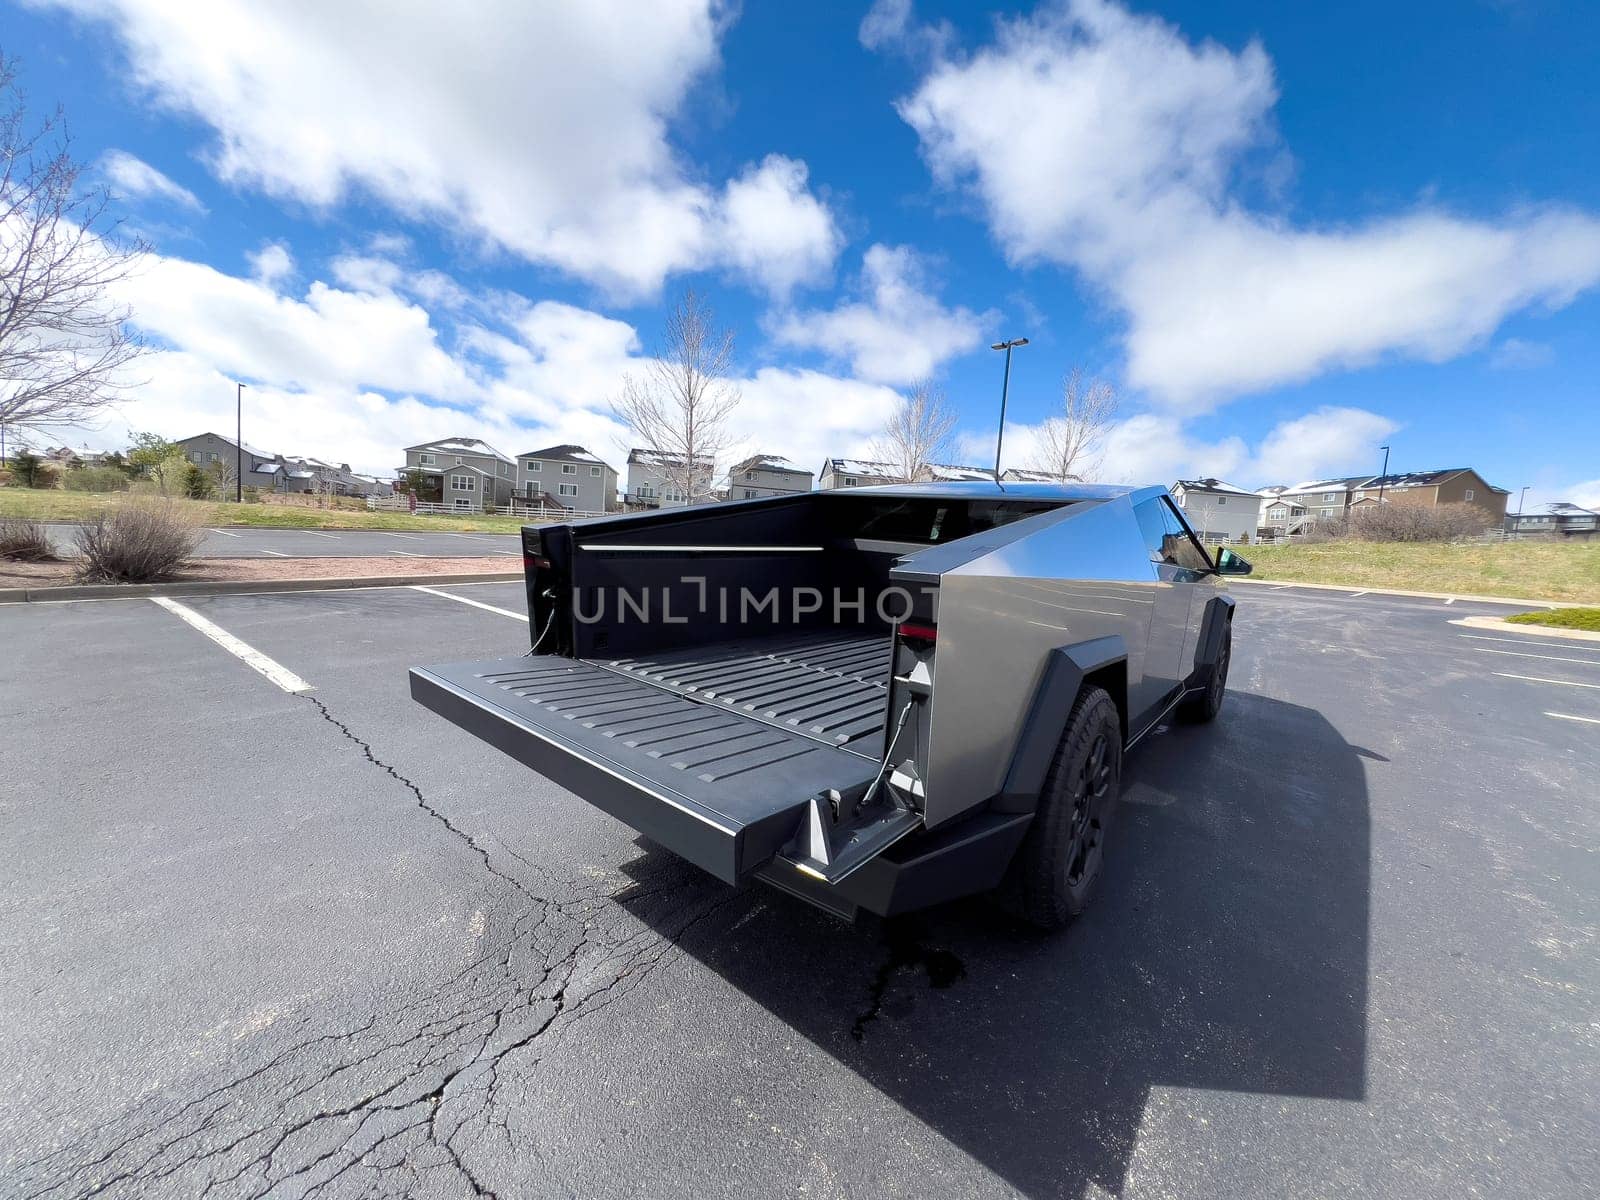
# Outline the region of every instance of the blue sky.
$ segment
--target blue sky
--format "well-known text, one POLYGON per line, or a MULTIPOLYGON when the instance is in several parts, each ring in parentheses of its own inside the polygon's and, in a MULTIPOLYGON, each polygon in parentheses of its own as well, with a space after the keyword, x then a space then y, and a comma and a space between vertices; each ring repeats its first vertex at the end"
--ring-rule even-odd
POLYGON ((33 0, 4 10, 4 50, 21 58, 33 102, 64 105, 78 144, 154 254, 126 297, 153 344, 140 399, 86 438, 114 442, 127 426, 181 435, 231 421, 232 378, 249 381, 254 443, 387 471, 409 441, 475 432, 512 453, 570 438, 613 460, 630 438, 609 418, 608 401, 656 338, 663 303, 693 285, 739 334, 740 448, 787 454, 814 469, 824 453, 865 454, 890 406, 917 376, 931 377, 962 412, 956 458, 976 460, 992 445, 1001 362, 986 346, 997 336, 1029 336, 1014 365, 1008 461, 1021 466, 1072 365, 1118 385, 1122 420, 1103 449, 1103 476, 1144 480, 1216 473, 1248 486, 1377 468, 1385 440, 1397 470, 1473 464, 1494 483, 1541 498, 1600 502, 1600 92, 1591 81, 1600 10, 1580 3, 1347 5, 1075 3, 989 10, 961 5, 621 5, 476 5, 470 23, 428 4, 211 4, 175 20, 151 0, 33 0))

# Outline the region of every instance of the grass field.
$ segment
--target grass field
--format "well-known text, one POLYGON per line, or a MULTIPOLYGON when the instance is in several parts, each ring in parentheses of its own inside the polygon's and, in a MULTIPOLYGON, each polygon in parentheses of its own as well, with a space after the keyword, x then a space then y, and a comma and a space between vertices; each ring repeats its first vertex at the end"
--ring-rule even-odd
POLYGON ((1600 607, 1575 607, 1517 614, 1507 617, 1508 622, 1535 625, 1600 633, 1600 607))
MULTIPOLYGON (((175 500, 198 524, 215 527, 240 526, 323 529, 516 533, 525 522, 522 518, 502 516, 414 516, 408 513, 325 510, 276 503, 238 504, 203 501, 175 500)), ((52 522, 78 522, 116 503, 122 496, 54 490, 34 490, 5 486, 0 489, 0 517, 29 517, 52 522)))
POLYGON ((1308 545, 1259 545, 1238 548, 1255 567, 1253 579, 1466 594, 1494 595, 1585 604, 1600 603, 1600 542, 1519 542, 1475 544, 1339 541, 1308 545))

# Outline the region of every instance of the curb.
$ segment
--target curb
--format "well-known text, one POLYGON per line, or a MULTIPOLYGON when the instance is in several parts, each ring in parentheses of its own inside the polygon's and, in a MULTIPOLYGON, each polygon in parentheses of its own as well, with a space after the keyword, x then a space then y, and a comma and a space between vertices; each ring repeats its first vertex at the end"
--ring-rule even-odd
POLYGON ((523 579, 523 572, 507 572, 446 574, 433 573, 408 575, 287 580, 235 581, 196 581, 150 584, 77 585, 48 588, 0 588, 0 604, 82 600, 142 598, 157 596, 198 596, 413 586, 419 584, 451 584, 519 581, 523 579))
POLYGON ((1272 579, 1254 579, 1242 577, 1230 577, 1227 581, 1231 587, 1234 582, 1260 586, 1296 587, 1354 593, 1490 603, 1529 608, 1542 608, 1553 609, 1580 606, 1580 601, 1566 601, 1560 602, 1514 597, 1495 596, 1456 592, 1452 593, 1363 587, 1272 579))
POLYGON ((1575 641, 1600 643, 1600 633, 1588 631, 1515 623, 1492 617, 1471 616, 1450 620, 1451 624, 1481 629, 1491 629, 1575 641))

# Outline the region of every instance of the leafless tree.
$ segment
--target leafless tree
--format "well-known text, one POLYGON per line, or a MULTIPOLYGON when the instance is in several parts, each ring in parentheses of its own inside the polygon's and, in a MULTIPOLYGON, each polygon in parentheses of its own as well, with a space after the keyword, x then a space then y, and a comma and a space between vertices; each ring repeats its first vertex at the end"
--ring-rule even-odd
POLYGON ((728 423, 742 396, 729 379, 735 346, 733 330, 717 327, 713 311, 697 293, 688 289, 667 314, 661 346, 639 373, 625 376, 620 397, 612 405, 613 413, 645 447, 662 453, 661 467, 666 484, 694 504, 712 496, 715 462, 729 451, 733 438, 728 423))
POLYGON ((0 56, 0 425, 34 430, 83 423, 111 402, 126 383, 121 370, 144 349, 126 327, 129 311, 115 302, 110 293, 132 271, 144 247, 118 239, 103 190, 79 188, 81 168, 74 159, 60 112, 31 125, 13 61, 0 56))
POLYGON ((923 465, 946 461, 958 414, 948 403, 943 393, 925 380, 913 384, 908 395, 895 408, 872 448, 874 458, 889 465, 899 482, 912 482, 923 465))
POLYGON ((1114 387, 1098 379, 1085 383, 1081 369, 1074 367, 1064 379, 1060 408, 1041 424, 1031 468, 1061 481, 1075 481, 1092 478, 1100 470, 1105 439, 1118 414, 1118 401, 1114 387))

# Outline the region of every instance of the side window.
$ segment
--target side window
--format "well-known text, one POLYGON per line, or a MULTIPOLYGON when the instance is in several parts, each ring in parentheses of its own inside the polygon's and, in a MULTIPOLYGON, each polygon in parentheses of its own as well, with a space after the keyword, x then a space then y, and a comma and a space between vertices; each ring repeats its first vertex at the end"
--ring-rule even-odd
POLYGON ((1164 553, 1166 530, 1159 499, 1151 499, 1136 505, 1135 514, 1151 561, 1157 563, 1169 562, 1164 553))
POLYGON ((1209 556, 1198 543, 1171 503, 1160 502, 1165 526, 1164 548, 1168 561, 1192 571, 1205 572, 1213 570, 1214 566, 1209 556))

